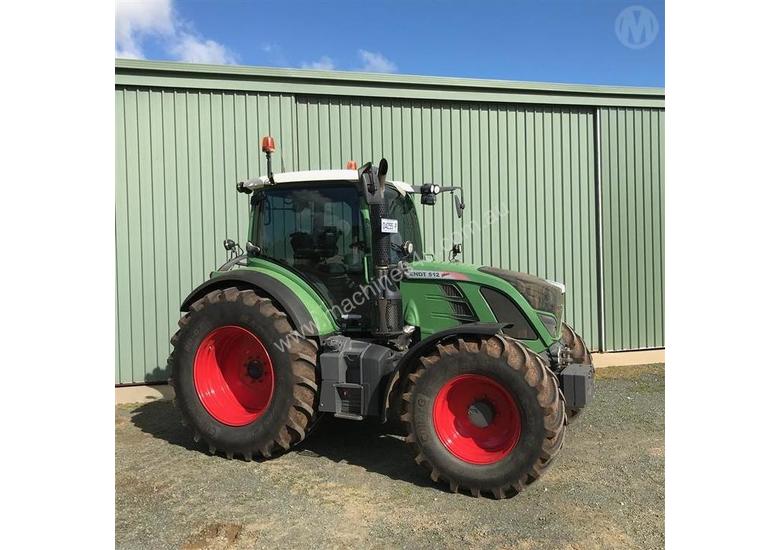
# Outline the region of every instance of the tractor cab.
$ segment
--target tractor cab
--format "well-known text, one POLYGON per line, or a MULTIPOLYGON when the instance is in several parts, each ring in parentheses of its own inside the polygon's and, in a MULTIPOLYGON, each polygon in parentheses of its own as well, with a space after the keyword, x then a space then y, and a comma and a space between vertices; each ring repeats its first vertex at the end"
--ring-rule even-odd
MULTIPOLYGON (((372 230, 368 206, 359 186, 357 169, 300 171, 276 174, 272 178, 261 178, 242 185, 241 190, 250 193, 250 231, 247 249, 249 258, 258 258, 278 263, 293 271, 314 287, 334 312, 345 329, 360 332, 369 330, 368 300, 355 305, 348 314, 337 311, 370 283, 374 275, 372 256, 372 230)), ((384 190, 384 201, 387 206, 387 218, 398 222, 394 232, 389 234, 389 260, 394 264, 412 259, 414 251, 423 249, 417 215, 411 195, 413 188, 406 183, 389 181, 384 190)))

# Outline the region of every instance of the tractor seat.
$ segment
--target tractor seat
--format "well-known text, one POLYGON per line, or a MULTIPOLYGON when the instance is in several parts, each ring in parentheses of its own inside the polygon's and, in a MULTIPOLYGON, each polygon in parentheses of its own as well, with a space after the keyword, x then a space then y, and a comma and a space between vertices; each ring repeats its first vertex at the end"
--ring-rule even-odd
POLYGON ((290 235, 290 243, 292 247, 294 259, 303 259, 310 260, 317 259, 318 257, 314 244, 314 239, 310 233, 302 232, 295 232, 290 235))

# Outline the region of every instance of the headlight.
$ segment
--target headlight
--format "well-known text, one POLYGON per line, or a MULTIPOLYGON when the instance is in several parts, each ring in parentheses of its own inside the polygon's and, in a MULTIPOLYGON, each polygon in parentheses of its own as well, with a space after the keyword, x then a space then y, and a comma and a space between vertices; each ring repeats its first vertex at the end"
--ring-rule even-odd
POLYGON ((539 316, 542 322, 550 334, 554 336, 558 334, 558 320, 554 316, 542 313, 539 313, 539 316))

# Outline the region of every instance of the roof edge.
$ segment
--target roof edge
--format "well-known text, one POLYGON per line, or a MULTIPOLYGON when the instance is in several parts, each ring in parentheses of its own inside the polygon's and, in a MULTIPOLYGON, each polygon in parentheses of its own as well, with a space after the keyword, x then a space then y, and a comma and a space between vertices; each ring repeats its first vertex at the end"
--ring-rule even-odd
POLYGON ((528 92, 591 96, 616 97, 624 96, 660 100, 665 99, 665 89, 657 87, 639 87, 554 83, 451 77, 406 75, 340 71, 321 71, 302 69, 244 66, 236 65, 212 65, 162 61, 115 59, 115 74, 160 75, 201 76, 211 78, 217 77, 273 80, 278 79, 299 81, 303 83, 339 82, 344 85, 358 85, 411 86, 425 88, 446 88, 477 91, 528 92))

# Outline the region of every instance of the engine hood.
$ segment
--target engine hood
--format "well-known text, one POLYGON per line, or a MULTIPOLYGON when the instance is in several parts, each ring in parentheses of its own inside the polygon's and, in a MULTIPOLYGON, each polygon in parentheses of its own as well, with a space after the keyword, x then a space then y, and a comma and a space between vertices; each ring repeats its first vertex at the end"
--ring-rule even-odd
POLYGON ((555 315, 557 319, 562 319, 565 293, 565 286, 560 283, 543 279, 530 274, 489 267, 480 267, 479 271, 498 277, 508 282, 520 292, 534 309, 555 315))
POLYGON ((440 262, 417 261, 407 264, 404 277, 408 279, 415 279, 469 281, 477 282, 486 275, 497 277, 507 282, 520 292, 535 310, 552 314, 560 321, 563 314, 565 291, 565 286, 560 283, 543 279, 530 274, 495 268, 486 266, 480 267, 457 262, 440 262))
POLYGON ((541 323, 553 339, 559 338, 564 310, 565 286, 560 283, 543 279, 530 274, 484 266, 483 267, 457 262, 415 261, 405 265, 404 276, 405 280, 449 281, 475 284, 481 286, 488 286, 500 291, 507 292, 506 285, 510 286, 523 297, 528 306, 521 306, 527 314, 532 314, 526 309, 530 306, 541 323))

